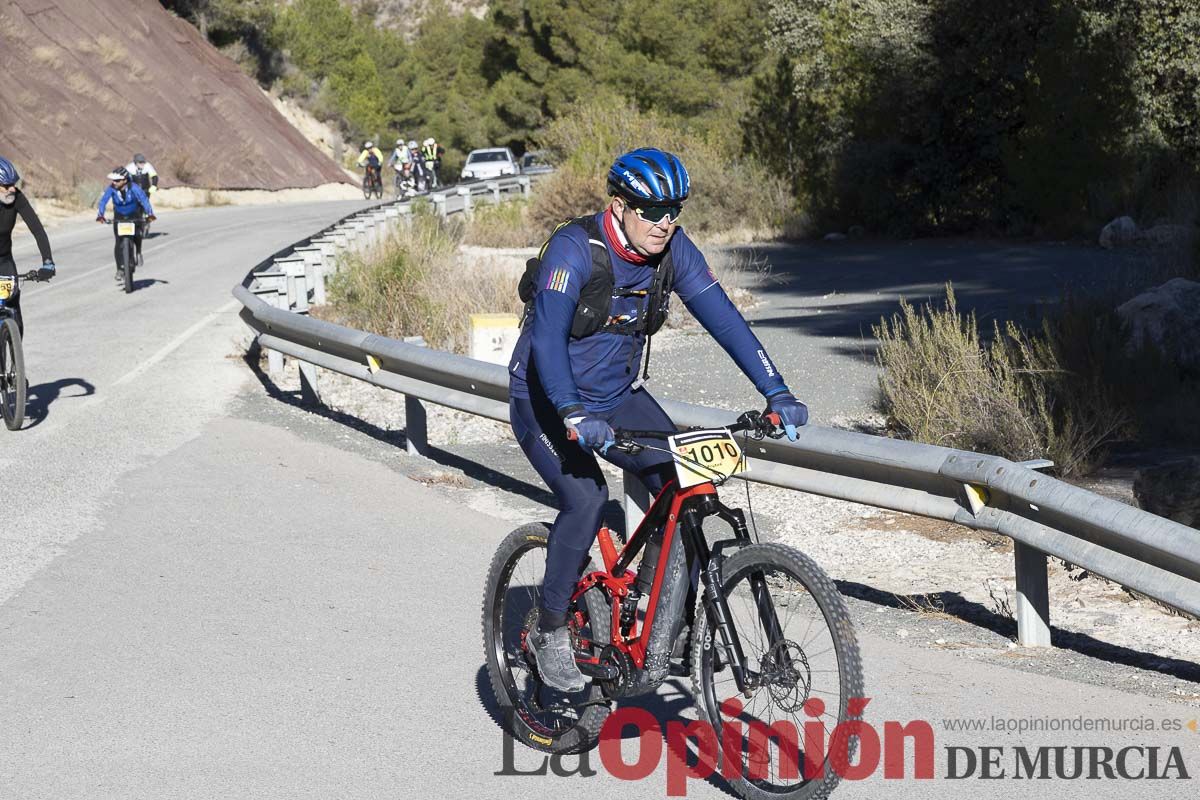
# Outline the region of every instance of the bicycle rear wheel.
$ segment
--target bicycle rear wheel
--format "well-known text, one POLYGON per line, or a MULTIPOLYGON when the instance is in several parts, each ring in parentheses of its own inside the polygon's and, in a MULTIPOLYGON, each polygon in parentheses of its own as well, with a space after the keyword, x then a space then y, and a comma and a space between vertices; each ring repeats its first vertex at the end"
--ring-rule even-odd
POLYGON ((6 427, 10 430, 18 430, 24 422, 27 388, 20 332, 15 320, 7 316, 0 323, 0 407, 6 427))
MULTIPOLYGON (((517 741, 537 750, 553 753, 573 753, 591 749, 597 743, 600 730, 610 710, 599 685, 588 681, 583 690, 573 693, 559 692, 543 685, 524 646, 525 636, 538 616, 546 562, 548 523, 531 523, 509 533, 496 552, 489 570, 482 607, 482 623, 487 672, 506 726, 517 741)), ((593 634, 586 620, 586 608, 570 609, 582 613, 586 624, 575 632, 591 640, 608 636, 607 626, 593 634)))
POLYGON ((134 269, 134 247, 132 239, 128 237, 123 237, 121 250, 122 256, 123 284, 125 293, 131 293, 133 289, 133 281, 132 277, 134 269))
MULTIPOLYGON (((722 579, 731 622, 745 654, 747 670, 760 681, 749 697, 740 694, 709 614, 699 612, 692 650, 693 689, 700 718, 711 724, 722 742, 724 721, 740 723, 740 776, 730 781, 739 794, 751 800, 822 800, 834 789, 840 778, 829 762, 838 738, 830 736, 839 724, 858 717, 850 713, 849 700, 863 696, 861 660, 849 613, 835 585, 814 561, 793 548, 775 544, 753 544, 739 549, 722 564, 722 579), (805 723, 822 725, 825 752, 805 753, 805 723), (795 740, 765 738, 762 730, 786 723, 795 740), (721 703, 737 698, 743 708, 736 718, 722 712, 721 703)), ((847 760, 855 753, 856 741, 852 738, 844 742, 842 753, 847 760)))

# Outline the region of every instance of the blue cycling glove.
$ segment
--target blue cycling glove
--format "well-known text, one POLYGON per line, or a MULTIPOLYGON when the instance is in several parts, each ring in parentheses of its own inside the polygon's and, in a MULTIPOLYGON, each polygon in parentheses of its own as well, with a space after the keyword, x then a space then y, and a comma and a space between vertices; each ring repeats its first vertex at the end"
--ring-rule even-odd
POLYGON ((38 271, 38 280, 44 281, 48 280, 56 275, 56 266, 52 261, 46 260, 38 271))
POLYGON ((785 389, 768 397, 769 410, 779 415, 786 434, 790 441, 797 441, 797 428, 805 425, 808 420, 808 411, 806 405, 795 398, 790 392, 785 389))
POLYGON ((588 415, 582 406, 573 406, 561 410, 564 423, 568 431, 574 432, 577 442, 584 448, 598 449, 602 454, 606 453, 608 448, 615 443, 615 433, 607 421, 598 417, 588 415))

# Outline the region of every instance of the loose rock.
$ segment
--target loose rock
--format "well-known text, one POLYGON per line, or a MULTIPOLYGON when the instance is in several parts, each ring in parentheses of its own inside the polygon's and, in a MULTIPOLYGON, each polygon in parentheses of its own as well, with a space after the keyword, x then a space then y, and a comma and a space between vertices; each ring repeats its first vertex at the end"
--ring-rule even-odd
POLYGON ((1137 238, 1138 228, 1134 220, 1128 216, 1123 216, 1115 219, 1105 225, 1100 234, 1099 243, 1103 248, 1108 249, 1129 245, 1137 238))
POLYGON ((1182 369, 1200 372, 1200 283, 1182 278, 1176 278, 1135 297, 1118 307, 1117 311, 1129 332, 1128 348, 1132 355, 1146 346, 1151 346, 1182 369))

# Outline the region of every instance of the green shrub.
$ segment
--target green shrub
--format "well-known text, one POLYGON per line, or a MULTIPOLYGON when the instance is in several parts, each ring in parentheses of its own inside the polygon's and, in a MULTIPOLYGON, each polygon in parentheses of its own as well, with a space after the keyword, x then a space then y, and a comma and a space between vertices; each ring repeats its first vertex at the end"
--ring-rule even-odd
POLYGON ((747 124, 747 141, 768 160, 793 176, 804 201, 827 225, 863 224, 876 230, 899 234, 990 229, 1013 233, 1089 231, 1116 215, 1156 207, 1172 186, 1194 180, 1200 167, 1200 128, 1194 122, 1200 88, 1200 59, 1194 44, 1200 34, 1200 6, 1186 0, 1045 0, 809 0, 771 4, 775 46, 782 57, 775 72, 759 75, 747 124))

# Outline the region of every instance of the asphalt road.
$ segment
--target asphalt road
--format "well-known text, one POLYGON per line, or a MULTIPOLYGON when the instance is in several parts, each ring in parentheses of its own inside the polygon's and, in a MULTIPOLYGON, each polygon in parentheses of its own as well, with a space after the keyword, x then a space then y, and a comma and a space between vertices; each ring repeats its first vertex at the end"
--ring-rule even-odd
MULTIPOLYGON (((380 438, 272 399, 236 354, 242 328, 228 294, 250 265, 341 216, 355 203, 310 206, 206 209, 163 216, 133 296, 122 295, 111 278, 111 231, 97 226, 63 228, 52 235, 63 277, 27 292, 28 358, 34 390, 29 429, 1 436, 0 463, 8 480, 9 512, 0 531, 0 798, 111 798, 654 797, 666 795, 665 765, 637 784, 617 780, 592 756, 595 777, 504 776, 504 743, 483 676, 478 604, 490 553, 513 524, 405 476, 419 464, 380 438)), ((1143 730, 1146 719, 1188 722, 1198 711, 1158 689, 1138 693, 1072 680, 1078 659, 1061 659, 1058 676, 1015 669, 971 651, 908 647, 861 624, 871 720, 929 720, 937 740, 934 780, 872 778, 843 786, 834 797, 924 797, 1194 798, 1191 780, 1011 780, 1015 746, 1161 745, 1160 771, 1175 745, 1189 774, 1200 772, 1200 732, 1143 730), (1041 733, 949 732, 941 720, 994 718, 1114 719, 1124 730, 1041 733), (1009 779, 946 779, 947 747, 1004 746, 1009 779)), ((684 687, 671 683, 649 706, 665 722, 687 712, 684 687)), ((693 781, 690 797, 728 796, 724 783, 693 781)), ((516 750, 514 767, 534 771, 541 760, 516 750)), ((857 619, 877 613, 869 603, 853 602, 857 619)), ((29 244, 22 244, 17 262, 35 264, 29 244)))

